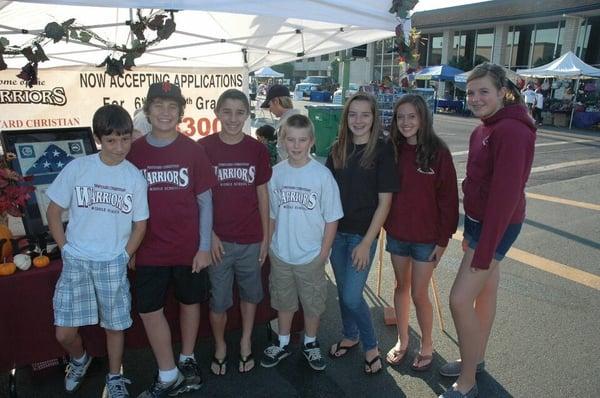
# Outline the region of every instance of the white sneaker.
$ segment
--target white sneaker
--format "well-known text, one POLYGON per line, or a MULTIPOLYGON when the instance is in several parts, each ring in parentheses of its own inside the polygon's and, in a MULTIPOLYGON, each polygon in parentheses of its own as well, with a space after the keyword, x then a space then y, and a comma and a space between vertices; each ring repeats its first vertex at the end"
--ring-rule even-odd
POLYGON ((72 393, 77 390, 91 363, 92 359, 91 355, 86 355, 86 361, 83 363, 79 363, 75 361, 71 358, 66 368, 66 374, 64 383, 66 392, 72 393))

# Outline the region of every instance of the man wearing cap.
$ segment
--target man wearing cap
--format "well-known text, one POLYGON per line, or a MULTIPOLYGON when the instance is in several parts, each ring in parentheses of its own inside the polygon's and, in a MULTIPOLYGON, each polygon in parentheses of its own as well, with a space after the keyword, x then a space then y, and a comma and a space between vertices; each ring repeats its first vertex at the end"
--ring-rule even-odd
POLYGON ((137 307, 158 365, 158 374, 153 383, 138 397, 153 398, 172 396, 200 388, 202 380, 194 355, 194 350, 200 321, 200 303, 209 298, 209 286, 206 268, 211 262, 212 201, 211 190, 216 184, 216 178, 204 149, 190 138, 178 133, 177 126, 183 116, 185 101, 178 86, 163 82, 150 85, 143 110, 151 126, 151 131, 133 143, 127 159, 141 170, 148 182, 148 195, 150 218, 144 239, 136 255, 135 291, 137 307), (168 289, 171 284, 179 304, 181 339, 181 352, 176 366, 172 348, 170 328, 163 311, 168 289))
POLYGON ((285 151, 283 143, 280 138, 280 127, 292 115, 302 113, 298 110, 293 108, 293 103, 291 98, 289 89, 285 86, 277 84, 270 87, 267 93, 267 96, 264 102, 262 103, 261 108, 268 108, 272 114, 279 118, 279 119, 275 127, 277 136, 277 148, 280 161, 287 158, 287 154, 285 151))

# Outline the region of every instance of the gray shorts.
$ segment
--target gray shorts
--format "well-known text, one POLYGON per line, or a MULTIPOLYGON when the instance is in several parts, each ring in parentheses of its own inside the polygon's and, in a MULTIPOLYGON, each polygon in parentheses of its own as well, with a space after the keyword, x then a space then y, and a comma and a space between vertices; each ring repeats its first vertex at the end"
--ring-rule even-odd
POLYGON ((219 313, 225 313, 233 304, 233 286, 234 274, 239 290, 240 300, 250 303, 257 304, 263 299, 263 291, 261 277, 261 267, 258 260, 260 249, 260 243, 248 244, 242 244, 222 242, 225 253, 220 264, 213 264, 208 267, 208 271, 211 284, 211 289, 210 308, 212 312, 219 313))

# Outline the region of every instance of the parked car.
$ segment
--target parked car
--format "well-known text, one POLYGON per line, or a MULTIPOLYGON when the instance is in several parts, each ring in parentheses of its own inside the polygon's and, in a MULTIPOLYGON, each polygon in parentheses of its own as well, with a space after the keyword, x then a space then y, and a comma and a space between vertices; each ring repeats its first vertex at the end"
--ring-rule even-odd
MULTIPOLYGON (((349 86, 345 94, 346 98, 348 98, 354 94, 359 91, 360 87, 358 84, 354 83, 349 83, 349 86)), ((333 101, 331 101, 335 104, 341 104, 342 102, 342 89, 340 88, 334 92, 333 97, 333 101)))
POLYGON ((335 85, 332 78, 328 76, 308 76, 303 80, 295 86, 295 91, 301 91, 303 94, 303 96, 310 96, 311 91, 325 91, 332 92, 335 85))

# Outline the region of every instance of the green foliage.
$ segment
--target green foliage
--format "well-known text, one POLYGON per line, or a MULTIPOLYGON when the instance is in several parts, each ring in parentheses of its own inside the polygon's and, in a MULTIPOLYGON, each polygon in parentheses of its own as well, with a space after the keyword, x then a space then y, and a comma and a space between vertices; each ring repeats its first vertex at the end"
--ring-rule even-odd
POLYGON ((290 78, 293 76, 295 68, 293 64, 288 62, 289 63, 285 63, 273 66, 272 69, 276 71, 276 72, 283 73, 285 78, 290 78))

